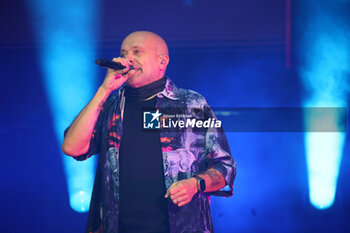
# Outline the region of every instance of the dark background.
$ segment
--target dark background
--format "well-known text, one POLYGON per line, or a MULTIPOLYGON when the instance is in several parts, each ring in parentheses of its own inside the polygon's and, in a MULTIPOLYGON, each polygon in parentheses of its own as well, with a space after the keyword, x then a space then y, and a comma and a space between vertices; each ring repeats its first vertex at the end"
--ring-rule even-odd
MULTIPOLYGON (((299 30, 303 26, 299 19, 301 11, 297 1, 292 1, 289 9, 286 0, 264 0, 233 1, 193 0, 189 6, 183 0, 163 1, 119 1, 105 0, 100 2, 98 34, 98 56, 109 58, 118 56, 121 42, 126 35, 135 30, 148 30, 160 34, 168 42, 170 53, 170 63, 167 74, 178 86, 195 90, 204 95, 213 107, 272 107, 301 106, 304 92, 298 72, 297 48, 299 30), (291 26, 291 37, 286 33, 288 22, 291 26), (291 10, 291 18, 286 13, 287 9, 291 10), (289 45, 290 38, 290 54, 286 52, 289 45)), ((1 81, 0 88, 1 111, 0 120, 1 164, 0 169, 0 208, 1 232, 42 232, 46 233, 65 232, 84 232, 87 214, 77 213, 70 208, 61 151, 55 135, 52 117, 43 82, 42 71, 38 57, 38 49, 41 45, 34 31, 27 3, 23 0, 1 1, 0 15, 1 19, 0 54, 1 81)), ((230 198, 212 197, 212 214, 216 232, 350 232, 350 192, 348 179, 350 175, 349 142, 347 138, 342 161, 334 205, 327 210, 318 210, 309 203, 304 138, 304 133, 236 133, 227 133, 233 156, 237 162, 237 173, 234 196, 230 198)), ((101 83, 105 71, 97 67, 101 83)))

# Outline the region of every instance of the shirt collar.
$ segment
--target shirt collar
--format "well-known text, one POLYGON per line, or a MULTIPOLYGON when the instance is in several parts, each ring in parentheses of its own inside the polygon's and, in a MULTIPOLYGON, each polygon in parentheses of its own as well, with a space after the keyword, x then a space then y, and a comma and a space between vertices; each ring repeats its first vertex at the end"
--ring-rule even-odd
POLYGON ((171 81, 171 79, 167 77, 167 79, 164 90, 162 92, 158 93, 158 97, 162 97, 162 95, 170 99, 174 100, 178 100, 179 98, 179 91, 175 84, 171 81))

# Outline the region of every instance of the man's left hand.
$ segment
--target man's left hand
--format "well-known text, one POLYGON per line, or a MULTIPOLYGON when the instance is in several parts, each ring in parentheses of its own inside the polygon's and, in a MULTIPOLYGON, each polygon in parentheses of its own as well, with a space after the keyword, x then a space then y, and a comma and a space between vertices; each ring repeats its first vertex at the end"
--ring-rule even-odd
POLYGON ((165 198, 166 198, 170 197, 173 203, 178 206, 180 207, 185 205, 189 203, 197 192, 197 179, 193 178, 189 178, 189 179, 182 180, 174 183, 169 187, 166 193, 165 198))

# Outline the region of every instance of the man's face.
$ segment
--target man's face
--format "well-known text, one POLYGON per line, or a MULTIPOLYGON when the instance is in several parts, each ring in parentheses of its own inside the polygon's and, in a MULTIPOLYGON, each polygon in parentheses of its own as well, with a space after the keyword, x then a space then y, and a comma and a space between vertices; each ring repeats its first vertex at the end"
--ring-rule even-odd
POLYGON ((157 44, 155 39, 151 36, 147 34, 143 33, 134 33, 125 38, 122 44, 121 49, 121 57, 129 61, 129 63, 133 65, 136 71, 133 76, 129 78, 127 82, 129 86, 137 88, 148 84, 161 78, 160 66, 161 60, 160 56, 157 51, 157 44))

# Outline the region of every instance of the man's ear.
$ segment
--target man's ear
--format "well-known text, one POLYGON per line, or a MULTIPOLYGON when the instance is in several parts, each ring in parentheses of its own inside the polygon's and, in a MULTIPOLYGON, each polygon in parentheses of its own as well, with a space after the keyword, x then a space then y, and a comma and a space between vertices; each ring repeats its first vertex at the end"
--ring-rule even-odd
POLYGON ((167 55, 160 55, 160 66, 161 70, 165 70, 167 66, 169 63, 169 56, 167 55))

